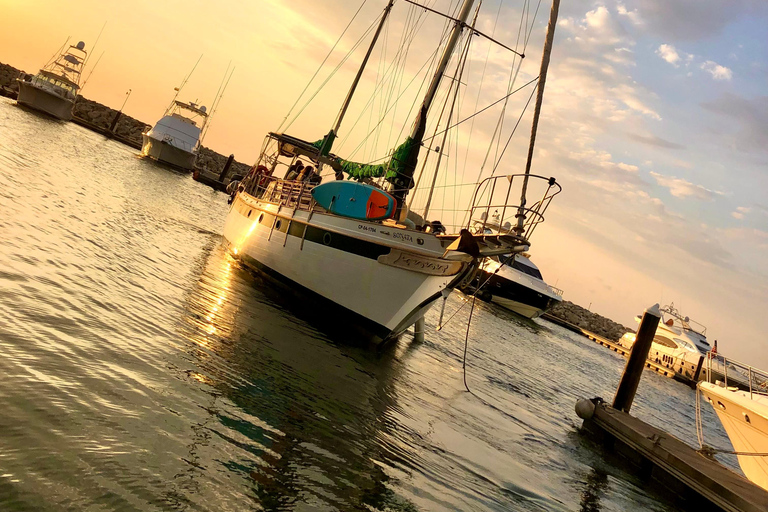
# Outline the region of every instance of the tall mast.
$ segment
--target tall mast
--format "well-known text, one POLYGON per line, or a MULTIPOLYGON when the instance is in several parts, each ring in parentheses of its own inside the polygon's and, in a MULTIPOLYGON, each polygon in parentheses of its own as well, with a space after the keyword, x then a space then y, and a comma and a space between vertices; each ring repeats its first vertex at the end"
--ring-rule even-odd
POLYGON ((394 218, 400 219, 408 192, 413 186, 413 176, 418 158, 419 151, 426 127, 426 115, 433 101, 442 78, 470 13, 474 0, 464 0, 458 17, 454 22, 454 26, 418 113, 409 139, 405 144, 408 144, 407 151, 402 160, 403 169, 397 175, 388 179, 392 186, 391 191, 397 202, 397 211, 394 218))
POLYGON ((327 155, 330 151, 339 128, 345 115, 368 61, 390 12, 393 6, 394 0, 389 0, 366 54, 360 66, 335 122, 334 126, 324 139, 321 148, 321 155, 327 155))
POLYGON ((514 230, 518 235, 522 235, 524 229, 526 198, 527 188, 532 162, 533 154, 544 91, 555 31, 559 8, 560 0, 553 0, 547 30, 541 64, 538 84, 537 87, 537 95, 528 152, 520 204, 517 215, 517 224, 514 230))

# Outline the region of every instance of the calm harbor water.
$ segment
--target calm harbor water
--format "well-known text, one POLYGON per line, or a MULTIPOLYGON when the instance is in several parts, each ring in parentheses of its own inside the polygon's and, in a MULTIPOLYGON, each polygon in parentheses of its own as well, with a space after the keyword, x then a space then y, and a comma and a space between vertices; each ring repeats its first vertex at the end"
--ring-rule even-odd
MULTIPOLYGON (((473 318, 467 377, 473 395, 463 389, 461 365, 467 306, 439 333, 430 328, 425 343, 413 345, 407 337, 382 354, 339 344, 296 315, 296 309, 259 278, 239 267, 222 249, 220 233, 227 212, 226 197, 181 175, 138 158, 136 151, 73 125, 45 119, 0 99, 0 510, 281 510, 502 511, 685 510, 683 502, 636 477, 578 434, 574 403, 580 397, 612 396, 625 361, 590 341, 545 322, 530 322, 480 303, 473 318)), ((643 377, 632 413, 692 444, 695 440, 694 392, 682 385, 650 373, 643 377)), ((730 446, 708 403, 704 407, 707 441, 715 446, 730 446)), ((456 293, 447 301, 446 317, 463 303, 456 293)), ((435 327, 438 311, 427 318, 427 327, 435 327)))

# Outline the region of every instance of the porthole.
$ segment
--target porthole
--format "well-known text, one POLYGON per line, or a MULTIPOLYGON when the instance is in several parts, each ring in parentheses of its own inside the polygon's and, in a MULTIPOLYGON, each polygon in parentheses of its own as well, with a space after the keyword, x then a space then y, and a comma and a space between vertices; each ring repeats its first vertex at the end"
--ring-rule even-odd
POLYGON ((275 229, 279 230, 281 226, 281 220, 278 219, 275 224, 275 229))
POLYGON ((323 236, 323 241, 324 245, 328 246, 331 244, 331 240, 332 238, 330 233, 328 232, 326 232, 323 236))
POLYGON ((252 212, 253 211, 249 209, 247 216, 247 217, 251 217, 250 216, 252 212))
POLYGON ((720 408, 724 410, 726 409, 726 406, 720 401, 717 402, 717 403, 720 408))
POLYGON ((264 217, 264 215, 265 214, 261 213, 258 218, 258 223, 261 223, 264 217))
POLYGON ((751 421, 749 415, 745 413, 743 413, 745 420, 747 423, 751 423, 751 421))

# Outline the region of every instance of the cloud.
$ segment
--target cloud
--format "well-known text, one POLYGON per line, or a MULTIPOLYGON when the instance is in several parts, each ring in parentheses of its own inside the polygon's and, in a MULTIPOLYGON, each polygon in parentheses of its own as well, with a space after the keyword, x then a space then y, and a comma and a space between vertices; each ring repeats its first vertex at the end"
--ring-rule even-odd
POLYGON ((632 133, 628 133, 627 136, 632 139, 638 142, 649 145, 669 149, 685 149, 685 146, 669 141, 653 135, 649 136, 645 136, 637 134, 632 133))
POLYGON ((745 207, 737 207, 735 211, 731 213, 732 217, 740 220, 744 218, 745 214, 749 213, 751 210, 751 208, 745 207))
MULTIPOLYGON (((719 98, 700 104, 704 109, 733 120, 739 128, 736 133, 731 133, 728 142, 737 149, 748 151, 758 150, 763 152, 768 151, 768 96, 762 96, 749 99, 731 94, 725 94, 719 98)), ((728 126, 721 126, 721 130, 727 130, 728 126)))
POLYGON ((674 46, 667 44, 663 44, 659 46, 656 52, 662 59, 678 68, 679 65, 678 62, 682 59, 674 46))
POLYGON ((667 176, 651 171, 650 174, 656 181, 658 185, 669 189, 671 195, 682 199, 690 197, 707 201, 712 201, 718 195, 723 193, 710 190, 700 185, 694 184, 682 178, 678 178, 673 176, 667 176))
POLYGON ((732 70, 724 66, 722 66, 711 60, 708 60, 701 64, 700 68, 705 71, 711 74, 714 80, 731 80, 732 76, 732 70))
POLYGON ((697 1, 642 0, 638 0, 632 4, 637 7, 638 16, 642 16, 645 26, 649 31, 670 41, 692 41, 716 36, 727 26, 736 20, 766 12, 766 2, 762 0, 717 0, 697 1))

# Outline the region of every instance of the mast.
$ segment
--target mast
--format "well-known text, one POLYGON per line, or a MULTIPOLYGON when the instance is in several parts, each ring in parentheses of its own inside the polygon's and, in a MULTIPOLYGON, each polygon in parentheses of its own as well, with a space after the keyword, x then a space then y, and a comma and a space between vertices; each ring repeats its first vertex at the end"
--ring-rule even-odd
MULTIPOLYGON (((435 187, 440 164, 446 144, 449 131, 448 127, 452 119, 457 100, 460 83, 460 79, 463 74, 465 64, 467 59, 471 41, 471 33, 467 39, 465 47, 462 56, 457 65, 455 80, 453 84, 455 88, 447 123, 446 128, 443 133, 442 141, 431 185, 422 217, 426 220, 428 215, 435 187)), ((471 28, 474 29, 479 11, 479 6, 475 13, 471 28)))
POLYGON ((474 0, 464 0, 458 17, 454 22, 454 26, 418 113, 410 136, 406 142, 403 154, 400 158, 401 171, 396 172, 396 176, 388 176, 387 179, 391 185, 391 192, 397 201, 397 210, 394 217, 399 220, 403 215, 405 200, 409 190, 413 187, 413 176, 426 126, 426 115, 433 101, 442 78, 470 13, 474 0))
POLYGON ((321 147, 320 155, 328 155, 331 149, 338 132, 340 126, 360 80, 367 63, 394 3, 394 0, 389 0, 366 54, 360 66, 341 108, 333 127, 325 137, 321 147))
POLYGON ((543 96, 554 37, 559 8, 560 0, 553 0, 547 30, 540 69, 539 80, 537 87, 537 95, 535 107, 524 178, 523 181, 520 205, 517 214, 517 224, 514 230, 518 235, 522 235, 524 228, 525 217, 526 195, 532 160, 543 96))

